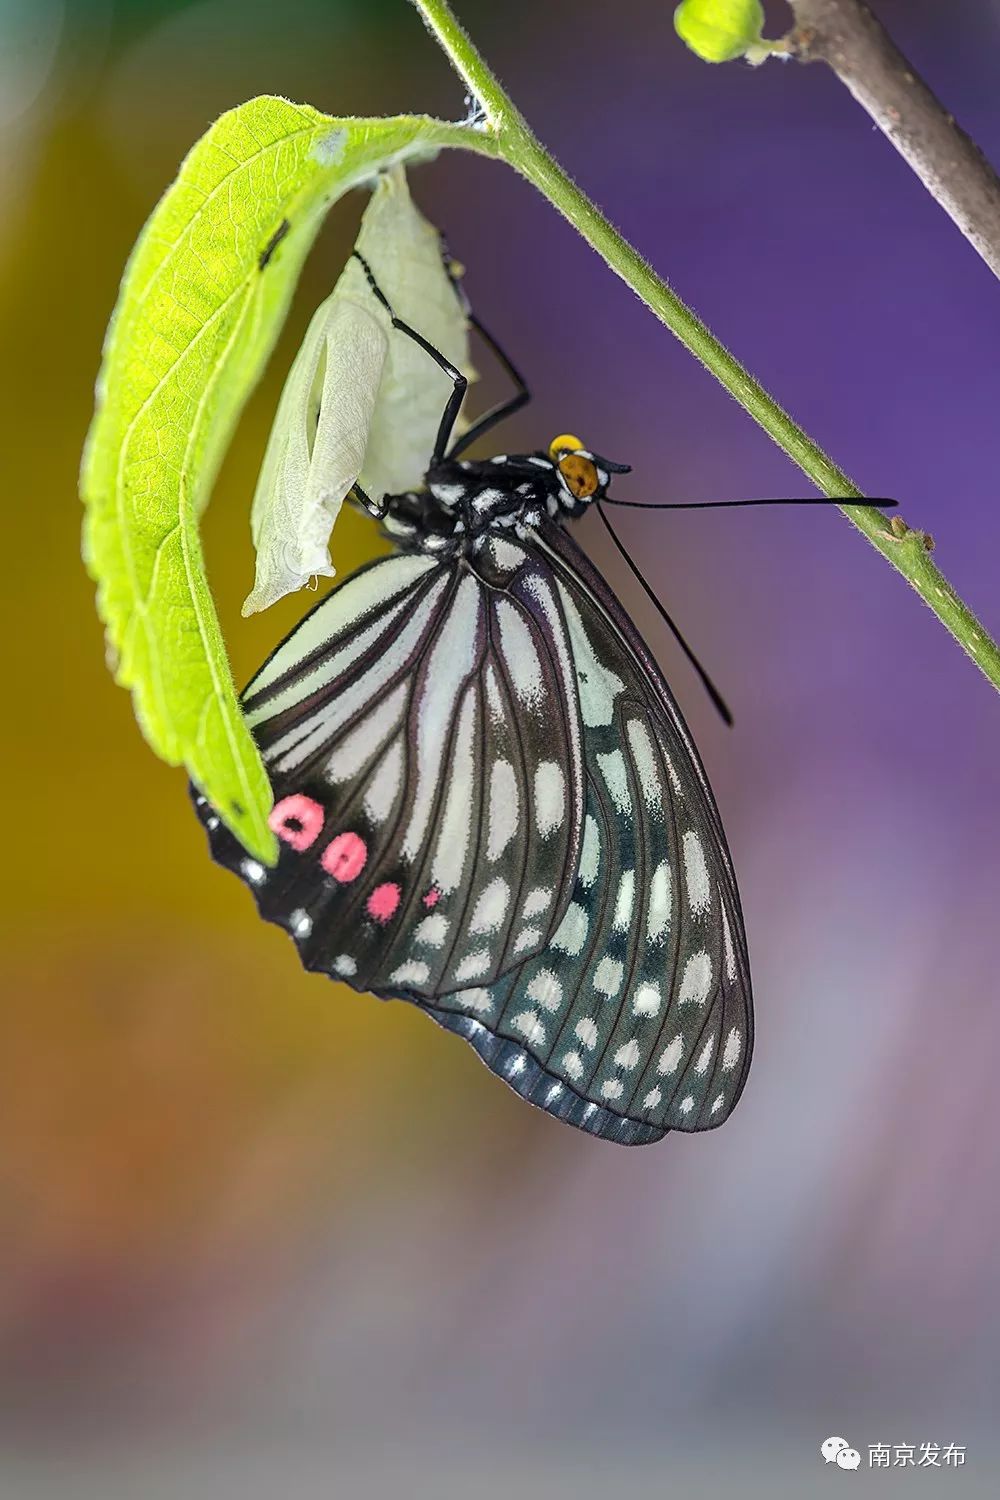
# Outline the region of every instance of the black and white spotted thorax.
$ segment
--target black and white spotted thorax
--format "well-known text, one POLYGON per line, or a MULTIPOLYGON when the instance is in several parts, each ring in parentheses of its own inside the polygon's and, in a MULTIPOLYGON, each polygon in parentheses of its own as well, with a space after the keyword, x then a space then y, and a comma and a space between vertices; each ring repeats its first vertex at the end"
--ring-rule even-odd
POLYGON ((605 494, 612 474, 627 470, 584 449, 578 440, 567 436, 555 439, 548 453, 501 455, 482 461, 444 459, 427 470, 424 489, 384 497, 382 528, 400 550, 446 557, 478 552, 489 535, 499 530, 511 530, 521 540, 537 529, 545 519, 575 519, 605 494))

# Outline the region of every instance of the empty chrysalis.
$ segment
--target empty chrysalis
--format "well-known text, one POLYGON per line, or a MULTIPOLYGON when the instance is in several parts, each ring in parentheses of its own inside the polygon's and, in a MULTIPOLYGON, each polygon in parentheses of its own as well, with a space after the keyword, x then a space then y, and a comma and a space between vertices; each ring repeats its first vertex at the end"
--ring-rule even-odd
MULTIPOLYGON (((332 293, 316 311, 286 381, 268 442, 252 507, 251 528, 257 554, 255 585, 242 607, 245 615, 264 609, 318 575, 334 576, 328 543, 340 509, 353 484, 359 481, 373 501, 420 485, 432 448, 449 379, 430 365, 423 351, 409 340, 391 336, 390 316, 374 295, 359 261, 351 256, 332 293)), ((362 219, 357 246, 399 318, 418 326, 439 351, 470 377, 467 319, 442 259, 439 234, 413 205, 401 166, 380 177, 362 219)))

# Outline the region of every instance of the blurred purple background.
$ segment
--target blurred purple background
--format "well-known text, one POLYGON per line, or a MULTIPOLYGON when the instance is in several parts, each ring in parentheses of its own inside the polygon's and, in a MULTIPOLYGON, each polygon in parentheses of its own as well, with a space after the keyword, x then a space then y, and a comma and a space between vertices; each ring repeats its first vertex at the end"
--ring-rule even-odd
MULTIPOLYGON (((910 1484, 932 1494, 997 1493, 1000 1188, 996 1165, 1000 734, 997 697, 940 626, 840 515, 805 509, 621 518, 623 535, 735 708, 736 730, 725 731, 590 519, 579 530, 657 648, 700 742, 727 825, 746 909, 758 1009, 758 1050, 742 1105, 722 1131, 630 1152, 581 1136, 526 1108, 461 1045, 405 1005, 384 1006, 301 972, 288 941, 256 920, 246 891, 209 862, 179 774, 153 759, 109 676, 80 548, 76 472, 105 325, 129 246, 189 145, 223 109, 265 90, 341 113, 463 112, 462 91, 404 0, 165 0, 151 4, 0 0, 0 314, 6 503, 3 635, 7 648, 0 1042, 0 1494, 171 1497, 378 1494, 808 1495, 910 1484), (868 1473, 868 1444, 966 1443, 964 1470, 868 1473), (819 1442, 835 1432, 861 1450, 864 1468, 848 1480, 820 1462, 819 1442)), ((645 254, 847 471, 937 538, 940 566, 996 634, 1000 537, 996 448, 1000 287, 834 78, 820 67, 710 68, 687 54, 672 32, 672 3, 460 2, 459 11, 544 140, 645 254)), ((711 499, 805 491, 798 473, 543 201, 504 166, 451 154, 411 174, 414 196, 450 237, 478 311, 527 371, 537 397, 500 445, 535 447, 567 428, 633 468, 620 497, 711 499)), ((209 565, 241 681, 312 599, 239 620, 252 569, 247 509, 277 392, 311 311, 331 286, 353 237, 362 198, 339 204, 308 266, 286 333, 241 426, 206 522, 209 565)), ((874 9, 994 162, 1000 160, 1000 3, 884 0, 874 9)), ((338 535, 347 563, 380 546, 371 523, 353 516, 338 535)))

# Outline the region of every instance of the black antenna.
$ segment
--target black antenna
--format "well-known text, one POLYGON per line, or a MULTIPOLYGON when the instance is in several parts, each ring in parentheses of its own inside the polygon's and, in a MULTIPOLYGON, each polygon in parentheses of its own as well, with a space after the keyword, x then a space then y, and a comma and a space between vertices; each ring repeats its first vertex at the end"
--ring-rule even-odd
POLYGON ((596 509, 615 546, 636 579, 674 636, 689 661, 697 673, 714 706, 727 726, 732 726, 733 718, 730 710, 706 671, 686 642, 679 629, 646 580, 622 543, 604 512, 602 502, 596 501, 596 509))
POLYGON ((733 508, 775 505, 846 505, 862 507, 895 508, 899 503, 893 498, 867 498, 862 500, 851 497, 819 497, 767 498, 702 502, 655 502, 649 503, 616 499, 605 496, 604 503, 614 506, 647 510, 693 510, 711 508, 733 508))

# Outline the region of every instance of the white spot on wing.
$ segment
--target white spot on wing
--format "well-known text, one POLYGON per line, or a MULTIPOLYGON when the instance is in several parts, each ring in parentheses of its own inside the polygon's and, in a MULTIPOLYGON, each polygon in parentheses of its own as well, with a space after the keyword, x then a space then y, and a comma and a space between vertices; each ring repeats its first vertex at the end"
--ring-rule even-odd
POLYGON ((661 783, 653 746, 646 727, 642 720, 630 719, 627 724, 627 734, 641 785, 644 799, 650 812, 655 814, 662 811, 661 783))
POLYGON ((562 1065, 567 1074, 574 1080, 579 1080, 584 1071, 583 1062, 578 1052, 574 1050, 566 1052, 562 1059, 562 1065))
POLYGON ((436 948, 440 948, 446 939, 449 927, 449 920, 443 913, 434 912, 424 918, 418 925, 414 932, 414 940, 418 945, 436 948))
POLYGON ((353 778, 378 751, 398 725, 408 696, 408 683, 404 681, 381 702, 375 706, 357 726, 344 737, 329 758, 324 769, 325 780, 336 785, 353 778))
POLYGON ((672 879, 670 864, 663 860, 656 868, 650 883, 647 913, 647 938, 650 943, 656 943, 662 941, 668 932, 671 912, 672 890, 672 879))
POLYGON ((345 954, 340 954, 333 961, 332 967, 337 974, 343 977, 353 977, 357 972, 357 962, 351 955, 345 954))
POLYGON ((562 824, 565 812, 565 782, 561 766, 554 760, 542 760, 536 766, 534 782, 535 820, 540 834, 544 839, 562 824))
POLYGON ((710 904, 710 883, 703 845, 697 833, 688 830, 683 837, 683 850, 686 887, 689 907, 694 916, 706 914, 710 904))
POLYGON ((682 1114, 686 1115, 691 1112, 694 1106, 694 1101, 693 1096, 687 1095, 682 1100, 679 1107, 682 1114))
POLYGON ((475 987, 456 992, 455 999, 465 1007, 474 1010, 478 1013, 482 1014, 490 1010, 493 1004, 493 997, 488 989, 480 987, 475 987))
POLYGON ((579 903, 571 902, 560 926, 552 940, 552 946, 574 957, 580 953, 586 939, 588 924, 587 912, 579 903))
POLYGON ((403 742, 398 738, 384 754, 366 790, 363 801, 364 809, 373 823, 378 826, 384 823, 390 815, 402 786, 403 772, 403 742))
POLYGON ((304 909, 299 908, 292 912, 289 919, 292 932, 297 937, 304 938, 309 936, 313 927, 312 919, 304 909))
POLYGON ((593 1019, 589 1018, 583 1018, 575 1025, 575 1034, 581 1043, 590 1050, 595 1046, 598 1038, 598 1029, 593 1019))
POLYGON ((538 1046, 544 1045, 545 1039, 545 1029, 537 1013, 533 1011, 523 1011, 512 1019, 512 1026, 523 1035, 528 1042, 538 1046))
MULTIPOLYGON (((467 573, 459 584, 430 656, 419 707, 416 737, 416 789, 411 817, 401 849, 403 858, 412 862, 424 843, 445 756, 445 744, 459 694, 475 663, 481 607, 481 590, 479 582, 467 573)), ((447 769, 454 783, 456 773, 453 755, 447 769)), ((471 769, 468 779, 467 805, 471 813, 471 769)))
MULTIPOLYGON (((472 829, 473 784, 475 771, 474 754, 475 729, 478 705, 475 689, 471 686, 465 691, 450 759, 446 768, 446 798, 431 867, 431 881, 443 893, 449 893, 461 884, 470 848, 472 829)), ((402 851, 406 858, 406 844, 402 851)))
POLYGON ((266 868, 256 860, 244 859, 241 863, 241 871, 247 881, 255 885, 262 884, 266 879, 266 868))
POLYGON ((634 900, 635 872, 631 870, 624 870, 621 876, 613 921, 613 925, 616 930, 627 933, 631 923, 634 900))
POLYGON ((620 988, 623 976, 623 966, 620 962, 605 955, 596 967, 593 979, 594 987, 610 998, 616 994, 620 988))
POLYGON ((601 1086, 601 1092, 603 1097, 611 1099, 618 1098, 622 1092, 622 1083, 617 1079, 608 1079, 603 1082, 601 1086))
POLYGON ((487 668, 485 676, 488 706, 491 722, 495 725, 503 721, 505 715, 504 702, 493 665, 491 663, 487 668))
POLYGON ((529 998, 544 1009, 551 1011, 558 1009, 563 999, 563 986, 556 974, 550 969, 542 969, 532 977, 526 988, 526 992, 529 998))
POLYGON ((597 754, 596 759, 607 786, 616 810, 621 814, 630 811, 630 802, 627 770, 622 752, 616 749, 606 754, 597 754))
POLYGON ((526 927, 519 934, 514 944, 513 953, 519 954, 540 948, 544 935, 541 929, 534 927, 526 927))
POLYGON ((498 568, 514 571, 525 561, 526 555, 522 549, 509 541, 493 533, 489 538, 488 547, 493 561, 498 568))
POLYGON ((409 960, 395 969, 389 976, 390 982, 396 984, 405 984, 410 983, 421 984, 427 981, 430 973, 429 966, 424 962, 417 960, 409 960))
POLYGON ((579 870, 579 878, 587 889, 593 885, 599 867, 600 843, 598 826, 593 816, 588 813, 585 819, 579 870))
POLYGON ((545 695, 545 682, 542 665, 532 633, 523 613, 506 598, 500 598, 496 605, 496 615, 500 629, 499 647, 511 678, 515 693, 522 703, 532 708, 539 708, 545 695))
POLYGON ((622 680, 598 660, 573 599, 563 585, 557 584, 568 626, 578 684, 581 713, 585 727, 606 726, 612 722, 615 698, 625 688, 622 680))
POLYGON ((723 1052, 722 1066, 724 1071, 732 1071, 740 1057, 742 1042, 740 1031, 736 1028, 732 1028, 727 1035, 723 1052))
POLYGON ((694 1003, 701 1004, 706 1000, 711 989, 712 979, 711 961, 708 952, 701 950, 691 955, 686 963, 678 996, 678 1004, 694 1003))
POLYGON ((614 1056, 614 1062, 616 1066, 626 1070, 633 1068, 638 1063, 640 1056, 640 1049, 637 1040, 633 1038, 618 1048, 614 1056))
POLYGON ((481 934, 494 932, 503 922, 510 898, 510 891, 507 883, 502 877, 497 877, 484 888, 479 897, 470 922, 470 933, 481 934))
POLYGON ((678 1033, 663 1051, 657 1065, 657 1071, 664 1075, 669 1075, 675 1072, 683 1054, 684 1045, 682 1036, 678 1033))
POLYGON ((505 759, 498 759, 493 763, 490 780, 489 813, 487 856, 492 863, 499 859, 516 832, 518 821, 518 787, 513 765, 505 759))
POLYGON ((706 1072, 715 1048, 716 1038, 713 1034, 707 1041, 697 1059, 695 1066, 695 1070, 698 1075, 702 1075, 706 1072))
POLYGON ((549 908, 552 898, 552 888, 541 886, 533 889, 529 892, 525 900, 522 911, 522 916, 527 919, 539 915, 549 908))
POLYGON ((730 983, 735 983, 737 976, 737 972, 730 926, 724 903, 721 903, 721 911, 723 935, 724 962, 726 977, 730 983))
MULTIPOLYGON (((574 671, 571 644, 566 635, 566 627, 556 599, 545 576, 537 572, 528 574, 524 585, 527 592, 539 601, 549 629, 549 643, 555 648, 556 664, 563 692, 568 702, 573 702, 578 683, 574 671)), ((580 729, 575 714, 569 717, 571 759, 570 782, 579 785, 582 778, 582 755, 580 729)))
POLYGON ((455 978, 457 982, 461 983, 468 979, 479 977, 490 969, 490 955, 489 950, 484 948, 476 951, 462 960, 455 971, 455 978))
POLYGON ((634 993, 633 1002, 633 1010, 635 1014, 640 1015, 653 1016, 657 1014, 662 1002, 662 996, 658 986, 652 983, 645 983, 640 985, 634 993))

